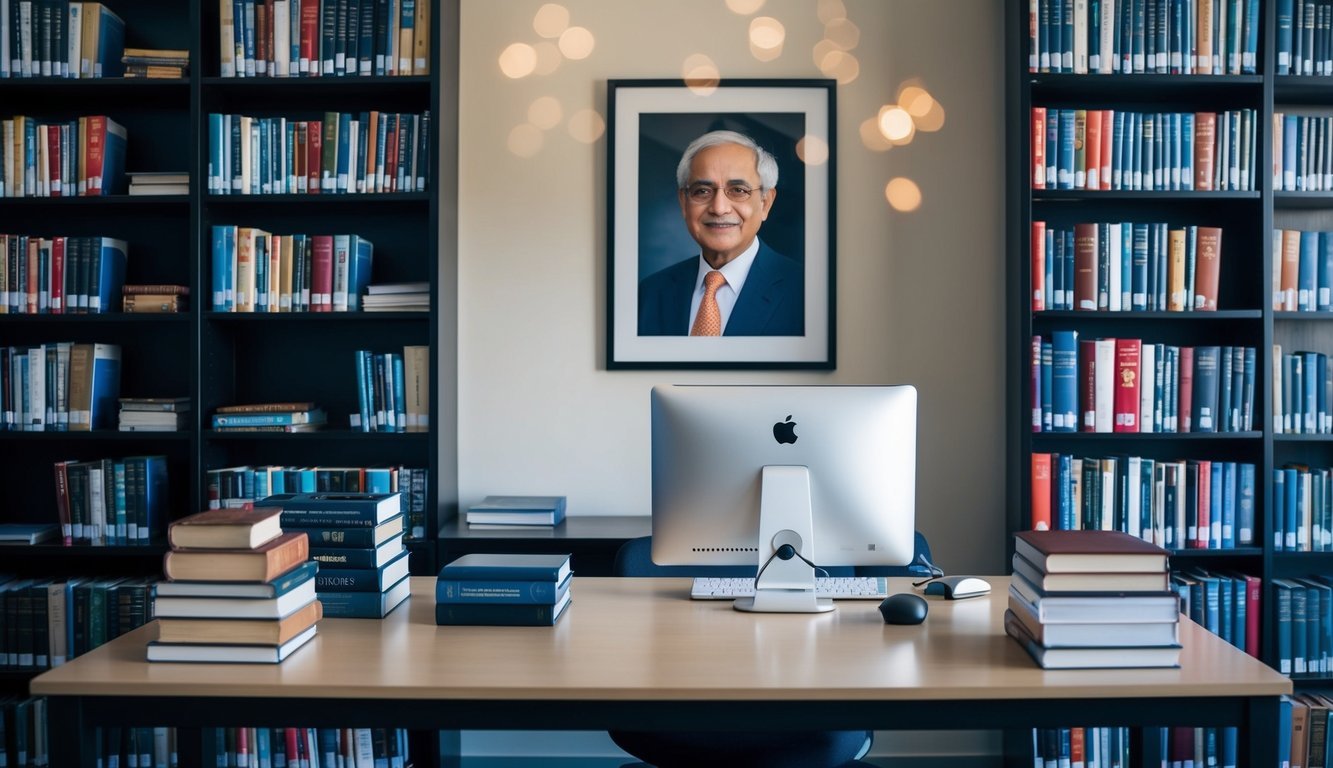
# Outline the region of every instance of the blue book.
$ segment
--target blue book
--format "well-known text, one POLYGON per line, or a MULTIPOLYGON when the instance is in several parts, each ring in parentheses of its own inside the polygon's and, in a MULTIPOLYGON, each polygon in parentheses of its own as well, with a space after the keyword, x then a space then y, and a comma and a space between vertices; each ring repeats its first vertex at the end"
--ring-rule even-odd
POLYGON ((1218 431, 1217 415, 1218 409, 1220 346, 1200 346, 1195 348, 1191 421, 1192 431, 1209 433, 1218 431))
POLYGON ((130 456, 125 459, 127 476, 127 516, 130 520, 130 528, 140 544, 148 544, 153 537, 164 535, 166 522, 166 506, 168 502, 169 482, 166 457, 162 455, 130 456), (129 507, 134 508, 131 519, 129 507))
POLYGON ((319 591, 318 596, 323 606, 324 618, 382 618, 407 599, 410 594, 411 579, 405 576, 382 592, 354 591, 319 591))
POLYGON ((1299 256, 1297 280, 1297 311, 1315 311, 1317 304, 1317 277, 1322 259, 1319 242, 1320 233, 1313 231, 1300 231, 1299 236, 1299 256))
POLYGON ((217 428, 224 427, 279 426, 310 424, 324 424, 328 418, 324 409, 316 408, 307 410, 286 412, 260 413, 220 413, 212 415, 212 427, 217 428))
POLYGON ((255 503, 256 507, 278 506, 282 508, 281 521, 283 527, 343 526, 354 527, 374 527, 401 513, 400 493, 379 494, 373 493, 330 493, 288 493, 271 495, 255 503))
POLYGON ((1058 189, 1057 176, 1057 170, 1059 166, 1059 143, 1061 110, 1054 108, 1048 108, 1047 116, 1045 150, 1046 166, 1045 178, 1046 182, 1046 189, 1058 189))
POLYGON ((310 545, 310 558, 319 562, 324 569, 376 569, 384 566, 404 552, 403 543, 403 536, 401 533, 374 547, 333 547, 310 545))
POLYGON ((436 587, 436 602, 462 604, 480 603, 493 604, 552 605, 561 601, 569 590, 572 580, 572 574, 560 582, 544 580, 534 581, 500 580, 491 581, 438 579, 436 587))
POLYGON ((1285 550, 1290 551, 1295 551, 1301 548, 1306 540, 1307 532, 1301 528, 1299 512, 1300 490, 1299 471, 1294 468, 1285 468, 1281 470, 1283 477, 1280 484, 1284 488, 1282 509, 1284 521, 1284 534, 1285 550))
POLYGON ((92 245, 89 269, 90 279, 87 296, 88 313, 104 313, 120 310, 122 291, 125 277, 128 247, 126 241, 108 237, 94 237, 90 239, 92 245))
POLYGON ((554 625, 572 602, 572 591, 566 590, 562 598, 553 604, 535 604, 461 603, 437 602, 435 612, 437 625, 550 626, 554 625))
POLYGON ((1074 292, 1073 287, 1075 271, 1075 242, 1074 231, 1072 227, 1061 231, 1062 244, 1060 250, 1063 267, 1063 277, 1065 301, 1064 310, 1074 310, 1074 292))
POLYGON ((336 159, 336 187, 334 191, 338 193, 346 193, 354 190, 354 186, 349 188, 350 154, 351 122, 352 116, 350 112, 340 112, 338 116, 336 159))
POLYGON ((439 579, 456 581, 471 580, 501 581, 505 580, 562 582, 571 573, 570 554, 501 554, 473 553, 464 555, 445 565, 439 572, 439 579))
POLYGON ((360 298, 369 284, 372 271, 374 248, 373 243, 365 238, 351 234, 350 239, 348 266, 347 305, 349 311, 359 310, 361 305, 360 298))
POLYGON ((1293 10, 1294 0, 1276 0, 1276 75, 1288 75, 1293 74, 1292 67, 1293 36, 1293 10))
POLYGON ((156 586, 156 595, 160 597, 223 597, 269 599, 281 596, 300 586, 315 576, 319 569, 319 563, 308 560, 267 582, 243 582, 159 581, 156 586))
MULTIPOLYGON (((351 528, 340 526, 285 526, 283 530, 299 530, 307 533, 311 547, 332 548, 375 548, 403 532, 405 523, 404 516, 399 514, 374 527, 351 528)), ((285 473, 274 473, 274 494, 283 493, 278 486, 285 487, 285 473)))
POLYGON ((1126 130, 1126 113, 1122 110, 1116 110, 1112 120, 1112 190, 1118 190, 1127 189, 1126 180, 1124 176, 1126 146, 1125 142, 1126 130))
POLYGON ((1040 398, 1041 422, 1041 432, 1047 432, 1053 431, 1052 377, 1053 371, 1053 345, 1050 341, 1042 340, 1040 349, 1041 361, 1040 398))
POLYGON ((380 593, 409 575, 409 566, 410 552, 404 551, 378 568, 342 568, 320 571, 316 577, 316 592, 321 593, 326 591, 347 592, 367 592, 380 593))
MULTIPOLYGON (((1056 188, 1064 190, 1074 189, 1075 121, 1075 109, 1060 109, 1058 125, 1059 133, 1057 147, 1058 157, 1056 178, 1057 182, 1056 188)), ((1048 110, 1048 120, 1050 115, 1053 110, 1048 110)))
POLYGON ((1053 413, 1052 432, 1075 432, 1078 428, 1077 416, 1078 406, 1077 383, 1078 359, 1078 332, 1070 330, 1056 330, 1052 336, 1052 407, 1053 413))
POLYGON ((397 432, 407 432, 406 395, 406 386, 403 357, 401 353, 391 353, 390 360, 392 366, 393 402, 395 413, 395 424, 397 432))
POLYGON ((1233 461, 1222 462, 1223 466, 1222 481, 1222 516, 1221 549, 1235 549, 1235 530, 1237 510, 1238 484, 1237 464, 1233 461))
POLYGON ((85 12, 97 13, 98 17, 95 21, 98 27, 97 56, 93 64, 93 77, 121 77, 124 72, 122 60, 124 54, 125 24, 123 20, 107 7, 104 2, 93 6, 84 6, 85 12))
POLYGON ((1242 34, 1243 46, 1241 58, 1241 74, 1256 74, 1258 65, 1257 56, 1260 20, 1259 0, 1246 0, 1244 24, 1242 34))
POLYGON ((1073 72, 1074 23, 1073 0, 1062 0, 1063 9, 1061 15, 1061 40, 1060 44, 1061 56, 1061 71, 1066 73, 1073 72))

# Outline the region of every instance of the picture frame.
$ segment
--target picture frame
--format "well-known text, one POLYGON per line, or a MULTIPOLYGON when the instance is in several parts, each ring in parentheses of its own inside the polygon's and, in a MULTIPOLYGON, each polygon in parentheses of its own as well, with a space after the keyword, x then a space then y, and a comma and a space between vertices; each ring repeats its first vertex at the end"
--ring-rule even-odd
POLYGON ((702 85, 667 79, 609 79, 607 103, 607 321, 606 360, 608 369, 800 369, 831 370, 835 368, 835 182, 836 168, 835 79, 725 79, 702 85), (796 263, 781 299, 762 294, 763 279, 744 279, 733 315, 719 336, 689 336, 690 299, 674 289, 669 298, 656 288, 662 281, 642 282, 674 265, 678 288, 688 279, 697 305, 702 273, 683 262, 704 263, 685 217, 693 214, 677 186, 677 167, 689 142, 713 130, 731 130, 749 137, 777 160, 778 178, 770 206, 756 236, 761 245, 750 272, 762 277, 768 273, 759 267, 767 249, 796 263), (762 297, 774 317, 785 316, 785 322, 765 325, 739 320, 743 300, 746 312, 762 297))

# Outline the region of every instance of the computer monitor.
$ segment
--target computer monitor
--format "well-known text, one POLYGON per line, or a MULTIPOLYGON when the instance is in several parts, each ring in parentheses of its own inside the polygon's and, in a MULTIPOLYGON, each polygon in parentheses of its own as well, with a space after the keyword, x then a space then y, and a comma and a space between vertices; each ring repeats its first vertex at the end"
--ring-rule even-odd
POLYGON ((758 572, 754 602, 737 601, 737 609, 794 612, 832 610, 832 602, 814 599, 815 566, 910 565, 914 552, 915 445, 917 393, 913 386, 658 385, 651 392, 652 558, 660 565, 753 565, 758 572))

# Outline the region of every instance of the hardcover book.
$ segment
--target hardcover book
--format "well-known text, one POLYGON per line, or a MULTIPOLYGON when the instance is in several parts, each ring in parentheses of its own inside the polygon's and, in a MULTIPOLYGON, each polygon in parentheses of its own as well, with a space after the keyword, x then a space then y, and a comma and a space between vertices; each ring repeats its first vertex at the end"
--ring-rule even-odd
POLYGON ((1179 644, 1179 622, 1132 622, 1042 623, 1028 605, 1010 595, 1008 602, 1008 611, 1021 621, 1034 639, 1047 648, 1102 646, 1128 647, 1143 646, 1168 646, 1179 644))
POLYGON ((310 558, 320 563, 322 568, 331 569, 354 568, 379 568, 403 552, 403 536, 400 534, 375 547, 365 548, 331 547, 310 547, 310 558))
POLYGON ((253 549, 283 533, 279 519, 280 509, 259 507, 248 509, 227 508, 211 509, 191 515, 171 523, 168 528, 168 539, 171 546, 179 548, 220 549, 253 549))
POLYGON ((559 620, 572 601, 572 592, 567 590, 561 599, 553 604, 495 604, 473 603, 436 603, 436 625, 552 626, 559 620))
POLYGON ((1046 573, 1093 572, 1157 572, 1166 570, 1168 553, 1160 547, 1120 531, 1057 530, 1053 531, 1020 531, 1015 534, 1015 548, 1017 553, 1046 573))
POLYGON ((165 553, 163 570, 168 579, 175 580, 180 579, 202 581, 251 581, 266 582, 308 560, 308 537, 302 532, 290 532, 282 535, 254 549, 177 549, 165 553))
POLYGON ((1007 633, 1017 641, 1039 666, 1046 669, 1115 668, 1178 668, 1181 650, 1180 645, 1149 647, 1084 647, 1050 648, 1039 643, 1012 611, 1006 611, 1004 627, 1007 633))
POLYGON ((1093 592, 1081 594, 1062 593, 1049 595, 1038 589, 1017 574, 1011 578, 1010 596, 1017 599, 1036 615, 1041 623, 1169 622, 1179 620, 1179 595, 1174 592, 1128 594, 1112 592, 1093 592))
POLYGON ((1099 591, 1164 593, 1169 587, 1169 575, 1166 570, 1159 572, 1125 573, 1109 572, 1087 573, 1080 572, 1066 573, 1046 573, 1016 552, 1012 559, 1013 572, 1021 575, 1037 588, 1048 594, 1065 592, 1084 593, 1099 591))
POLYGON ((278 507, 282 508, 281 521, 284 528, 311 527, 319 526, 374 527, 401 513, 400 493, 284 493, 271 495, 255 503, 255 507, 278 507))
POLYGON ((147 660, 151 662, 247 663, 279 663, 315 636, 318 624, 311 626, 293 639, 279 645, 265 644, 236 644, 222 643, 212 644, 149 642, 147 646, 147 660))
POLYGON ((559 583, 551 581, 516 581, 436 580, 436 603, 448 603, 471 604, 477 603, 500 604, 540 604, 551 605, 561 601, 568 592, 572 581, 572 574, 559 583))
POLYGON ((374 527, 362 528, 353 528, 329 526, 284 526, 283 530, 298 530, 306 532, 310 539, 312 549, 317 548, 371 548, 376 547, 404 531, 405 515, 399 514, 374 527))
POLYGON ((409 574, 409 553, 404 551, 380 568, 340 568, 321 572, 315 577, 316 592, 369 592, 380 593, 398 582, 409 574))
POLYGON ((177 580, 173 581, 161 581, 156 584, 157 598, 172 597, 250 598, 255 599, 276 598, 298 588, 318 573, 319 565, 314 561, 308 560, 267 582, 242 581, 234 582, 177 580))
POLYGON ((158 617, 159 641, 166 643, 204 643, 208 644, 227 643, 280 645, 289 641, 313 626, 322 616, 322 607, 319 600, 313 599, 313 591, 311 599, 286 615, 272 619, 252 619, 237 617, 210 617, 188 618, 158 617))
POLYGON ((276 619, 284 617, 313 600, 316 594, 316 583, 313 577, 308 576, 305 580, 282 595, 270 598, 195 596, 181 596, 177 597, 158 595, 154 600, 154 613, 155 617, 239 619, 243 618, 266 619, 276 619))
POLYGON ((473 580, 502 581, 506 580, 563 582, 571 573, 570 554, 495 554, 473 553, 464 555, 445 565, 439 573, 439 579, 456 581, 473 580))
POLYGON ((321 591, 317 594, 324 607, 324 616, 331 618, 382 618, 407 599, 410 594, 410 578, 405 576, 381 593, 358 591, 321 591))
POLYGON ((23 523, 6 523, 0 525, 0 544, 25 544, 32 545, 56 539, 61 529, 57 524, 23 523))

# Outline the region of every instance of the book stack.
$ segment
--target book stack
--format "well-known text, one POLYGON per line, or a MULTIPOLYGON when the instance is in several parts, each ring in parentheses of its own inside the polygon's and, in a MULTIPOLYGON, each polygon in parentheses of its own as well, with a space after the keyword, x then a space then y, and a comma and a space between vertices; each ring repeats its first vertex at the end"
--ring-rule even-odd
POLYGON ((212 429, 221 432, 307 432, 320 430, 327 422, 326 412, 311 402, 239 404, 219 407, 212 417, 212 429))
POLYGON ((1179 667, 1179 597, 1170 589, 1166 550, 1125 533, 1094 530, 1023 531, 1016 534, 1013 574, 1005 620, 1006 632, 1018 641, 1040 666, 1047 669, 1161 667, 1179 667))
POLYGON ((164 558, 164 573, 168 580, 158 584, 154 606, 159 626, 159 638, 147 644, 148 661, 243 663, 279 663, 316 635, 316 623, 322 616, 322 605, 316 597, 314 578, 319 565, 308 560, 308 538, 304 532, 283 532, 278 509, 221 509, 204 511, 173 522, 168 529, 169 550, 164 558))
POLYGON ((124 78, 177 79, 187 77, 189 67, 189 55, 187 50, 136 48, 125 47, 121 58, 124 68, 124 78))
POLYGON ((258 509, 279 510, 282 530, 305 533, 310 539, 310 557, 321 566, 314 586, 327 616, 339 618, 382 618, 407 599, 410 592, 409 555, 403 546, 405 518, 401 509, 401 493, 350 493, 284 493, 271 495, 253 504, 258 509))
POLYGON ((366 287, 366 295, 361 297, 362 309, 368 312, 403 311, 429 311, 431 301, 430 286, 428 282, 371 284, 366 287))
POLYGON ((475 529, 502 529, 549 528, 561 523, 565 517, 567 503, 566 496, 494 495, 488 495, 480 502, 470 507, 465 518, 469 527, 475 529))
POLYGON ((569 554, 474 554, 462 556, 441 568, 436 587, 436 624, 445 625, 553 626, 571 603, 572 572, 569 554))
POLYGON ((178 431, 187 426, 190 409, 191 397, 119 397, 119 431, 141 431, 164 432, 178 431))
POLYGON ((187 312, 189 306, 189 288, 183 285, 171 284, 127 284, 122 287, 122 310, 127 313, 149 313, 154 314, 187 312))

